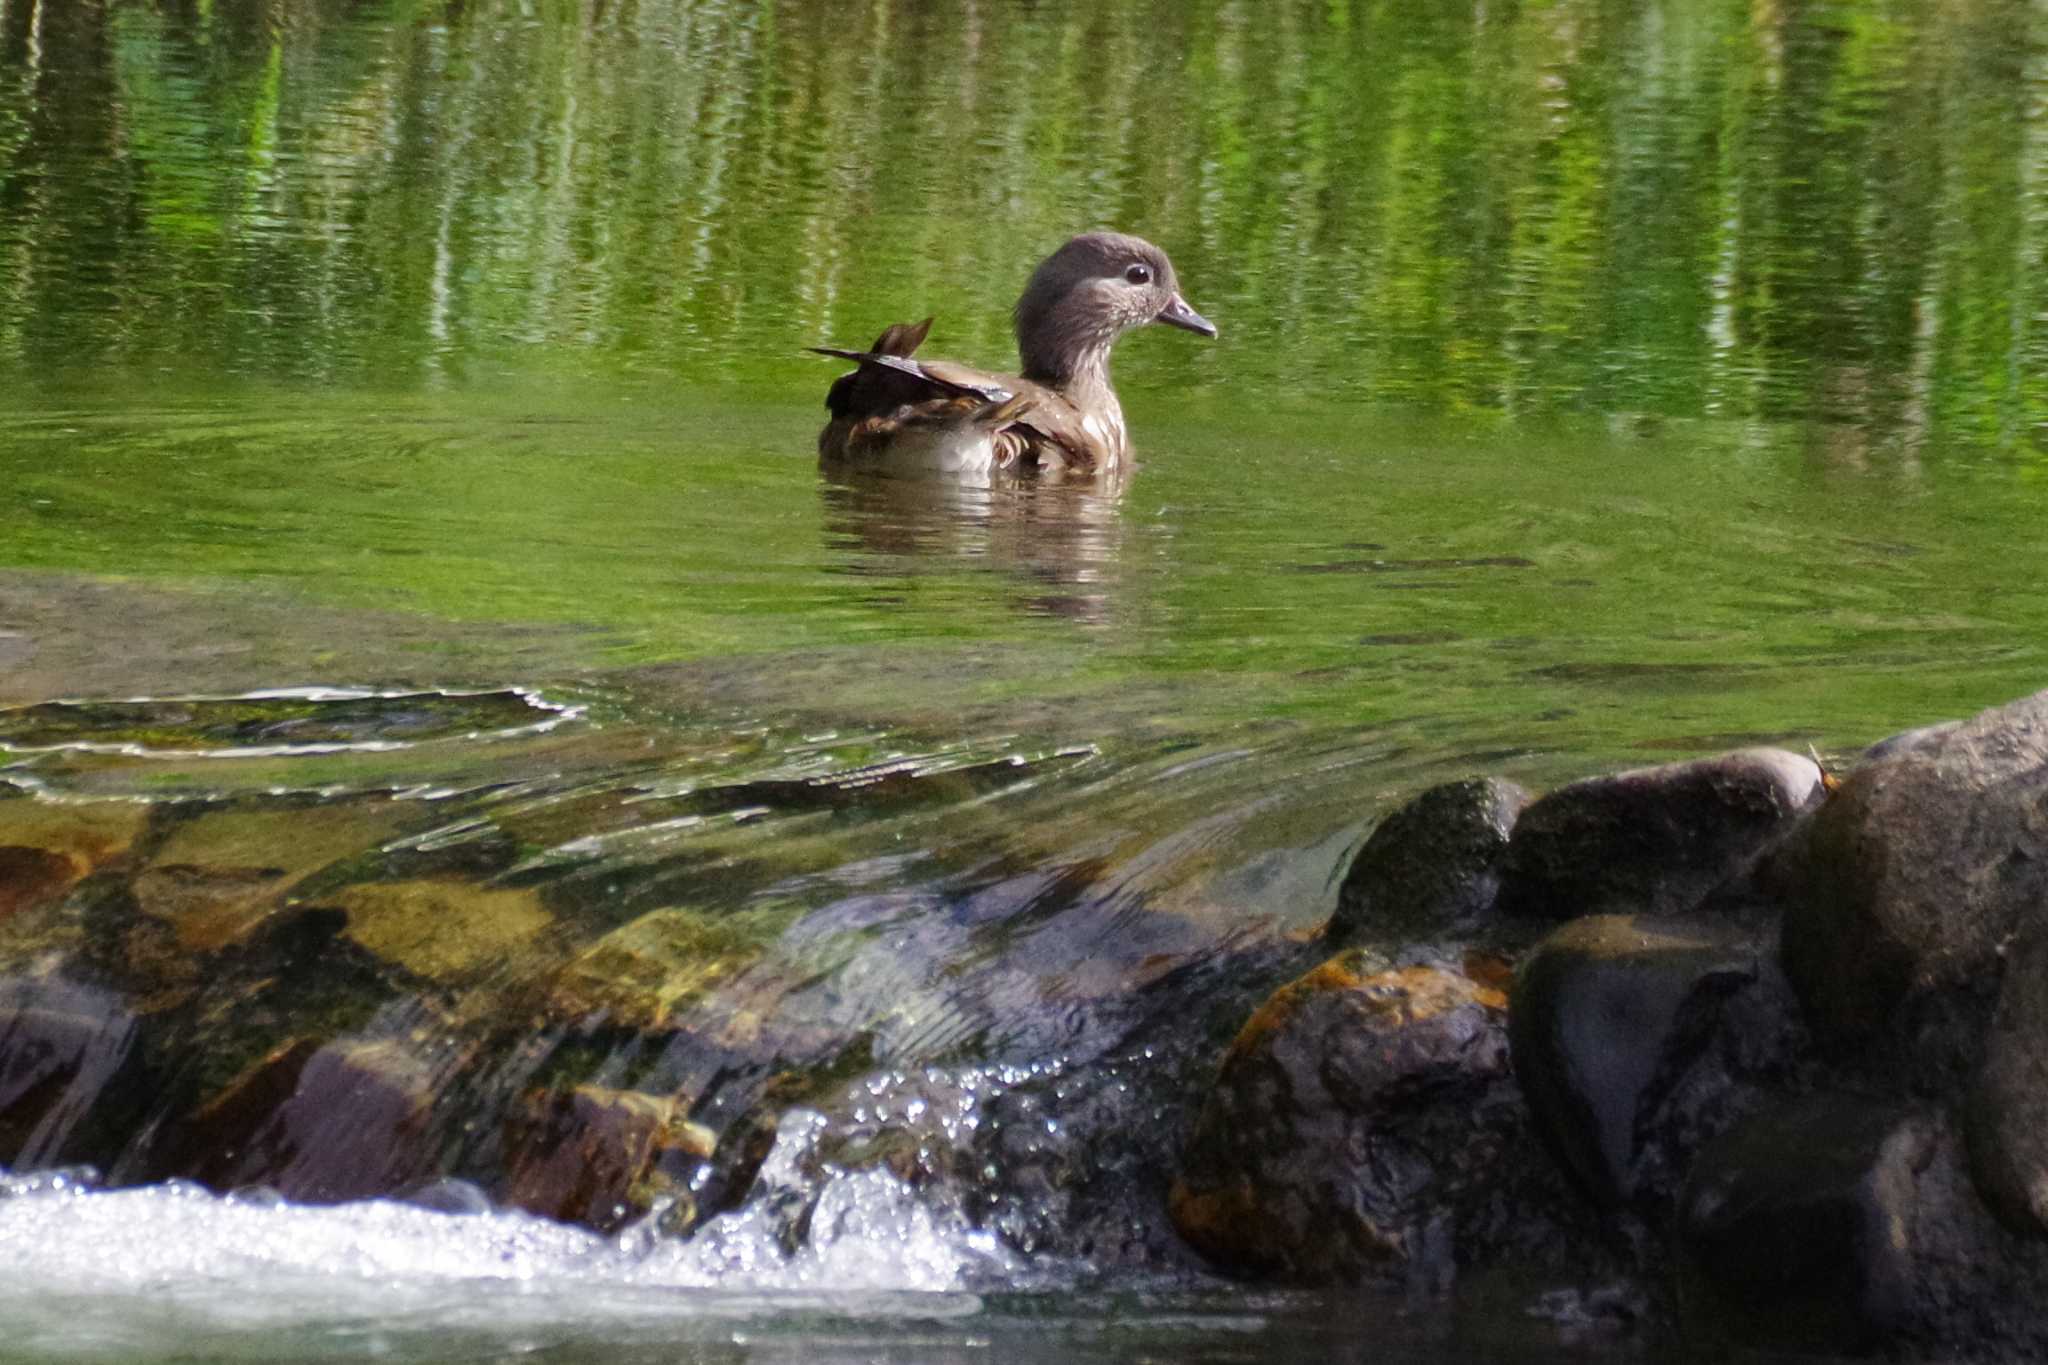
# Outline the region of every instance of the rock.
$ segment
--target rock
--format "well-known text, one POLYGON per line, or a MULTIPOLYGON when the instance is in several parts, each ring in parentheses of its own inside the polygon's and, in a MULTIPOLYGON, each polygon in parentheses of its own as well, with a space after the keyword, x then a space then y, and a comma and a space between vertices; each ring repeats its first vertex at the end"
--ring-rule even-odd
POLYGON ((1195 1248, 1227 1268, 1308 1283, 1344 1282, 1420 1268, 1427 1274, 1450 1271, 1457 1200, 1486 1181, 1504 1146, 1497 1120, 1515 1107, 1507 1075, 1504 997, 1456 973, 1429 965, 1381 972, 1363 949, 1340 954, 1275 994, 1251 1017, 1229 1050, 1199 1119, 1168 1203, 1175 1226, 1195 1248))
POLYGON ((2048 1232, 2048 915, 2034 920, 2009 954, 1994 1020, 1985 1042, 1983 1063, 1964 1107, 1967 1148, 1973 1177, 1988 1205, 2012 1228, 2037 1234, 2048 1232))
POLYGON ((533 889, 492 890, 453 880, 421 879, 349 886, 320 899, 320 905, 339 908, 347 914, 346 936, 379 958, 431 981, 447 984, 467 982, 488 971, 519 963, 531 945, 555 920, 533 889))
POLYGON ((1796 1007, 1763 946, 1728 921, 1704 916, 1685 921, 1599 915, 1570 922, 1542 941, 1518 971, 1509 1030, 1515 1074, 1547 1144, 1587 1191, 1605 1205, 1670 1194, 1698 1145, 1727 1124, 1744 1101, 1744 1088, 1786 1066, 1798 1036, 1796 1007))
POLYGON ((668 1027, 672 1017, 753 963, 795 915, 790 909, 722 913, 670 908, 647 912, 607 934, 556 972, 548 992, 549 1011, 557 1017, 578 1018, 604 1013, 614 1024, 643 1029, 668 1027))
POLYGON ((460 1052, 430 1058, 395 1040, 296 1040, 278 1047, 186 1117, 171 1122, 147 1152, 146 1179, 189 1178, 225 1191, 261 1185, 295 1201, 323 1203, 391 1195, 438 1171, 429 1129, 435 1103, 465 1058, 460 1052))
POLYGON ((690 1194, 692 1182, 712 1156, 717 1140, 709 1130, 688 1120, 686 1106, 674 1097, 584 1085, 572 1089, 532 1092, 507 1120, 503 1201, 543 1216, 579 1222, 608 1234, 648 1212, 660 1199, 673 1200, 680 1214, 669 1221, 685 1229, 696 1217, 690 1194))
POLYGON ((1839 1055, 1863 1054, 1888 1070, 1902 1066, 1930 1086, 1974 1070, 1973 1049, 1996 988, 2001 945, 2048 904, 2048 691, 1950 726, 1933 727, 1884 742, 1773 858, 1764 880, 1784 903, 1783 962, 1819 1036, 1839 1055), (1867 1046, 1883 1037, 1900 1042, 1900 1055, 1867 1046))
POLYGON ((1933 1120, 1900 1105, 1825 1094, 1779 1105, 1746 1120, 1702 1152, 1680 1198, 1677 1225, 1683 1316, 1691 1333, 1755 1346, 1834 1353, 1869 1350, 1922 1319, 1918 1240, 1931 1213, 1920 1183, 1935 1153, 1937 1134, 1933 1120))
POLYGON ((1380 822, 1354 858, 1339 891, 1339 904, 1327 930, 1333 946, 1343 946, 1369 934, 1381 939, 1458 932, 1492 909, 1510 833, 1531 795, 1520 786, 1495 776, 1452 782, 1428 789, 1380 822))
POLYGON ((1596 913, 1680 914, 1698 907, 1711 893, 1743 875, 1823 791, 1822 773, 1812 760, 1777 749, 1753 748, 1693 761, 1635 770, 1576 782, 1547 795, 1523 810, 1510 839, 1498 903, 1511 913, 1556 920, 1596 913))
POLYGON ((0 846, 0 919, 24 910, 55 902, 82 878, 82 872, 72 859, 48 850, 17 845, 0 846))
POLYGON ((54 904, 90 873, 128 854, 149 824, 150 807, 139 802, 107 802, 83 805, 49 803, 26 796, 0 800, 0 921, 31 909, 54 904))
POLYGON ((275 909, 284 894, 313 873, 351 855, 374 849, 400 827, 403 808, 396 802, 380 799, 313 806, 297 805, 209 810, 176 827, 134 879, 133 890, 140 910, 171 925, 186 952, 211 951, 240 940, 275 909))
POLYGON ((28 1170, 60 1163, 106 1164, 117 1153, 147 1096, 154 1090, 141 1065, 141 1020, 107 992, 61 980, 10 979, 0 983, 0 1167, 28 1170))

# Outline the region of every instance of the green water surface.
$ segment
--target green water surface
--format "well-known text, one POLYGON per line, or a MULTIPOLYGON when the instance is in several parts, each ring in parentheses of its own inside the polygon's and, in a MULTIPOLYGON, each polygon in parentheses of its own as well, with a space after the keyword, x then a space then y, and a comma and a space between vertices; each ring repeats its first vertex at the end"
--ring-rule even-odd
MULTIPOLYGON (((17 765, 37 789, 79 796, 504 789, 537 803, 610 783, 744 791, 914 755, 932 771, 1017 758, 1029 790, 966 784, 908 812, 799 814, 613 848, 602 860, 688 860, 691 905, 767 914, 775 934, 858 886, 933 899, 927 929, 978 894, 1089 859, 1091 893, 1014 929, 925 938, 899 976, 844 988, 845 1028, 897 995, 1000 1039, 1064 1048, 1105 1027, 997 995, 1007 951, 1041 981, 1200 957, 1251 919, 1300 934, 1327 915, 1346 851, 1373 816, 1435 779, 1498 770, 1534 784, 1765 740, 1844 760, 1867 741, 2048 686, 2048 16, 2025 0, 1691 0, 838 3, 689 0, 0 0, 0 704, 307 688, 534 688, 576 716, 541 740, 222 760, 43 751, 17 765), (932 352, 1010 365, 1009 307, 1033 263, 1072 232, 1108 225, 1161 243, 1218 341, 1155 327, 1125 340, 1115 362, 1141 465, 1125 489, 832 481, 811 454, 834 362, 802 353, 935 313, 932 352)), ((900 1035, 893 1062, 956 1055, 965 1027, 900 1035)), ((544 856, 589 834, 564 817, 519 856, 544 856)))

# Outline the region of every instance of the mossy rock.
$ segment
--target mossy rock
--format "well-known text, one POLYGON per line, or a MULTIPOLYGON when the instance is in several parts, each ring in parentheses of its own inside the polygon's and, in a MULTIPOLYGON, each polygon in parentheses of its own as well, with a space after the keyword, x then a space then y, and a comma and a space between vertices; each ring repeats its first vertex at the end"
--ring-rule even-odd
POLYGON ((176 827, 136 876, 132 887, 140 910, 172 926, 181 946, 192 952, 213 951, 240 940, 275 910, 284 896, 311 875, 349 857, 373 850, 404 824, 405 806, 381 800, 342 804, 209 811, 176 827))
POLYGON ((516 976, 555 919, 536 891, 529 889, 495 890, 450 880, 423 879, 349 886, 321 898, 321 904, 339 909, 347 915, 345 936, 381 960, 439 984, 468 984, 493 971, 516 976))
POLYGON ((548 1009, 557 1016, 576 1019, 604 1013, 613 1023, 652 1030, 668 1026, 675 1015, 754 964, 798 912, 791 908, 727 914, 670 907, 649 912, 613 930, 568 963, 554 977, 548 991, 548 1009))

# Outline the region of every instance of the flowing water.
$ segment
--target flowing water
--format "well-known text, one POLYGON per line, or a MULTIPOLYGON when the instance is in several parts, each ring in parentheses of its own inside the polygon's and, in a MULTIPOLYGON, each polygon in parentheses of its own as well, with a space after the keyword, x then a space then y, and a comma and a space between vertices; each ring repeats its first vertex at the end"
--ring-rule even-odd
POLYGON ((0 0, 0 705, 0 831, 62 828, 65 853, 0 857, 20 885, 104 865, 46 905, 0 887, 0 1005, 75 1042, 68 1070, 14 1049, 0 1079, 1 1354, 87 1358, 913 1360, 1542 1358, 1580 1343, 1513 1297, 1459 1315, 1225 1287, 1175 1253, 1149 1185, 1218 1046, 1330 911, 1348 854, 1378 814, 1435 780, 1494 771, 1534 785, 1761 740, 1841 757, 1891 731, 1998 703, 2048 682, 2048 24, 2025 4, 1471 3, 718 4, 707 0, 0 0), (833 363, 801 352, 935 312, 932 351, 1006 365, 1008 309, 1030 264, 1072 230, 1100 224, 1158 240, 1220 340, 1151 328, 1122 344, 1116 367, 1142 464, 1123 489, 833 481, 810 453, 833 363), (768 1159, 744 1204, 716 1214, 714 1168, 605 1235, 517 1210, 498 1186, 528 1095, 568 1084, 669 1096, 714 1135, 760 1120, 768 1159), (167 1123, 275 1057, 337 1041, 425 1076, 433 1113, 283 1113, 267 1156, 175 1150, 167 1123), (916 1159, 862 1158, 908 1132, 916 1159))

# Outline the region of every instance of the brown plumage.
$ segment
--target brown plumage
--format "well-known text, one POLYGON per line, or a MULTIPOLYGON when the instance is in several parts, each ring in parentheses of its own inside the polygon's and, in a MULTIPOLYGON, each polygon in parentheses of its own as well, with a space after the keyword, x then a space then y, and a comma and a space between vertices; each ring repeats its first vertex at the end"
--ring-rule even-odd
POLYGON ((891 325, 866 352, 815 346, 814 351, 855 361, 859 368, 835 381, 825 402, 831 417, 819 436, 820 461, 910 471, 980 474, 994 468, 1111 472, 1128 456, 1130 446, 1121 410, 1109 378, 1108 356, 1119 335, 1134 327, 1158 321, 1213 337, 1217 330, 1181 298, 1171 263, 1161 250, 1140 238, 1111 232, 1077 235, 1037 266, 1015 312, 1022 374, 994 374, 948 361, 914 359, 933 321, 891 325))

